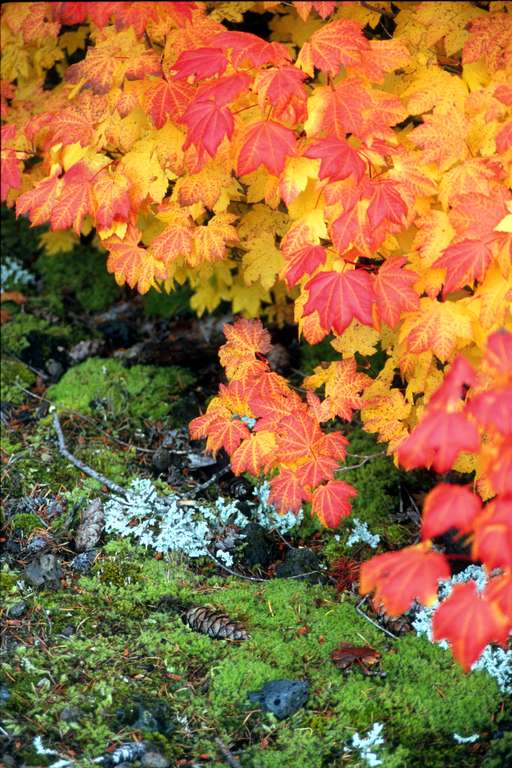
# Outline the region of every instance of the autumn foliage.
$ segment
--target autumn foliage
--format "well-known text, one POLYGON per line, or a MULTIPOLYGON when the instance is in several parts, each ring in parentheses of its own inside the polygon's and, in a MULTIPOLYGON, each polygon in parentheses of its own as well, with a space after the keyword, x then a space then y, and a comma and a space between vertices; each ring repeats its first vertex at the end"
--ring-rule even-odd
POLYGON ((94 229, 117 281, 142 291, 190 283, 193 307, 200 315, 227 300, 243 318, 225 329, 227 340, 219 355, 228 380, 190 430, 213 451, 227 450, 234 472, 270 476, 272 502, 283 512, 308 504, 324 525, 334 528, 348 513, 355 490, 337 476, 347 445, 338 423, 359 411, 362 421, 403 467, 472 473, 472 484, 439 483, 425 500, 420 542, 399 552, 381 554, 362 565, 360 587, 391 614, 401 614, 416 600, 430 604, 436 599, 438 580, 449 575, 448 561, 431 540, 453 528, 471 544, 473 560, 484 563, 490 579, 481 594, 472 583, 457 586, 435 613, 434 636, 450 640, 456 658, 468 669, 488 642, 506 643, 512 627, 512 195, 512 16, 509 3, 468 3, 249 2, 6 3, 2 7, 2 199, 35 224, 50 223, 47 245, 53 250, 71 248, 77 237, 94 229), (277 323, 294 319, 303 338, 313 344, 329 336, 340 360, 318 367, 303 383, 308 393, 302 397, 268 366, 270 338, 258 317, 277 323), (234 29, 248 11, 269 20, 266 38, 234 29), (373 379, 355 362, 378 351, 385 353, 385 361, 373 379))

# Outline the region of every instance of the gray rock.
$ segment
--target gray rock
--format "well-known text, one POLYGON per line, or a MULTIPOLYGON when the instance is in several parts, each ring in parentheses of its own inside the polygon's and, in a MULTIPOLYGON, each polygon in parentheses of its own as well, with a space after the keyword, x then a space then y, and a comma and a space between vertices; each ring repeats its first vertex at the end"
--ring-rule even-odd
POLYGON ((82 519, 77 531, 75 538, 75 547, 78 552, 85 552, 94 548, 100 539, 104 524, 104 515, 102 503, 100 499, 94 499, 86 508, 82 515, 82 519))
POLYGON ((83 361, 92 356, 98 355, 103 345, 103 341, 98 339, 91 339, 89 340, 83 340, 74 345, 69 352, 69 356, 74 363, 78 363, 83 361))
POLYGON ((28 555, 33 555, 43 551, 51 546, 52 540, 46 536, 36 535, 29 542, 25 549, 25 553, 28 555))
POLYGON ((30 584, 36 587, 40 587, 44 585, 49 585, 56 587, 60 587, 60 579, 62 575, 62 571, 60 563, 57 557, 52 554, 48 553, 39 555, 27 565, 24 571, 24 576, 30 584))
POLYGON ((70 563, 71 568, 78 573, 85 574, 90 571, 95 560, 97 555, 97 549, 91 549, 91 550, 78 554, 70 563))
POLYGON ((16 619, 20 617, 24 614, 27 609, 27 605, 23 600, 12 605, 7 611, 7 618, 12 619, 16 619))
POLYGON ((60 714, 59 719, 64 722, 77 722, 82 715, 82 711, 77 707, 73 706, 70 706, 63 709, 60 714))
POLYGON ((275 575, 279 578, 286 578, 293 577, 303 579, 315 584, 322 580, 322 574, 317 572, 320 568, 320 561, 316 554, 310 549, 304 548, 302 549, 288 549, 284 561, 276 570, 275 575))
POLYGON ((170 764, 168 760, 162 754, 158 752, 151 751, 143 755, 141 760, 141 764, 142 768, 168 768, 170 764))
POLYGON ((154 468, 159 472, 163 472, 171 466, 172 462, 172 455, 167 449, 163 448, 158 448, 153 455, 152 463, 154 468))
POLYGON ((260 690, 249 693, 248 698, 252 701, 259 704, 264 710, 272 713, 279 719, 283 719, 290 716, 303 706, 307 700, 309 695, 309 685, 308 681, 298 680, 278 679, 265 684, 260 690))

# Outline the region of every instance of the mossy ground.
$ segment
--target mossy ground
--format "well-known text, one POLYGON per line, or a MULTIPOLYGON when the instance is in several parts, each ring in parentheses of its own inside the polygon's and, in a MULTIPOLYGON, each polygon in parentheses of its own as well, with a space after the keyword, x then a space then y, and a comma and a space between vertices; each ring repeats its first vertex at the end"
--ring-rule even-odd
POLYGON ((385 723, 386 745, 382 752, 383 766, 480 766, 482 754, 471 745, 455 745, 452 734, 488 733, 501 708, 496 682, 485 673, 464 674, 445 651, 413 636, 392 641, 356 613, 352 598, 340 599, 332 589, 289 579, 255 583, 232 578, 206 577, 177 561, 158 560, 126 543, 111 542, 104 550, 92 576, 66 580, 62 591, 31 593, 12 586, 7 597, 7 607, 22 598, 28 603, 27 616, 9 629, 20 640, 38 636, 39 643, 20 643, 1 667, 11 693, 4 726, 16 737, 22 757, 31 765, 31 738, 43 734, 45 743, 63 752, 83 755, 83 766, 108 746, 139 735, 156 740, 169 758, 209 765, 222 766, 214 740, 216 735, 240 754, 242 767, 269 768, 293 764, 310 768, 359 763, 342 749, 354 731, 366 732, 376 720, 385 723), (307 678, 311 685, 309 702, 291 718, 280 722, 251 705, 246 695, 266 682, 280 677, 307 678), (188 629, 169 597, 181 605, 210 604, 245 622, 251 639, 238 644, 214 640, 188 629), (176 717, 173 735, 135 733, 120 723, 115 713, 135 700, 150 698, 166 702, 176 717), (387 677, 367 677, 357 669, 344 676, 331 662, 330 653, 341 642, 370 644, 382 653, 381 669, 387 677), (68 723, 60 718, 64 708, 78 707, 76 719, 68 723))

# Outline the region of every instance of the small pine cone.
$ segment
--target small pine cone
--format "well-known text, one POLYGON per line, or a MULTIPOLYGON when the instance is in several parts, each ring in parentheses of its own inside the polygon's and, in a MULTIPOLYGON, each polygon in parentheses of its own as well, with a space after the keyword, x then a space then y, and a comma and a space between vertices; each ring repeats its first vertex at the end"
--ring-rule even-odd
POLYGON ((240 622, 233 620, 226 614, 216 609, 204 606, 191 607, 186 613, 184 617, 185 623, 192 629, 196 631, 207 635, 215 639, 224 639, 234 641, 239 641, 248 639, 249 635, 240 622))

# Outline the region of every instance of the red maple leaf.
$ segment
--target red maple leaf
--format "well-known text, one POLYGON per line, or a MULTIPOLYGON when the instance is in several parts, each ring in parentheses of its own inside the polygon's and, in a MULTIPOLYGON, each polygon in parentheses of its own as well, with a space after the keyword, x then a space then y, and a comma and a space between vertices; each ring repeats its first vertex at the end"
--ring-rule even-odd
POLYGON ((278 474, 270 480, 270 486, 269 503, 274 505, 283 515, 290 511, 297 512, 300 510, 302 502, 305 498, 302 484, 297 477, 294 472, 288 469, 282 469, 278 474))
POLYGON ((156 128, 160 128, 166 123, 169 118, 175 120, 181 120, 191 100, 194 93, 193 87, 189 83, 175 82, 173 81, 169 82, 160 78, 153 81, 144 95, 144 101, 147 109, 156 128))
POLYGON ((493 605, 493 609, 499 610, 505 622, 508 622, 510 628, 512 631, 512 571, 509 570, 500 575, 490 578, 484 589, 483 596, 493 605))
POLYGON ((399 615, 406 611, 415 599, 426 605, 431 605, 437 600, 438 580, 450 578, 450 569, 444 555, 432 551, 429 544, 419 544, 404 548, 400 551, 381 554, 362 564, 360 575, 360 593, 365 594, 375 590, 374 603, 377 606, 383 605, 385 611, 391 615, 399 615))
POLYGON ((289 287, 295 285, 304 275, 313 273, 319 266, 325 262, 326 256, 326 250, 322 246, 309 244, 304 247, 292 253, 289 257, 283 271, 283 275, 289 287))
POLYGON ((371 182, 371 195, 370 204, 368 210, 368 217, 372 227, 376 228, 384 221, 392 222, 398 224, 402 223, 407 213, 407 206, 397 190, 395 182, 387 180, 381 181, 371 182))
POLYGON ((435 642, 446 638, 451 644, 453 653, 466 672, 472 665, 478 658, 486 645, 492 642, 505 643, 508 635, 508 630, 506 624, 500 621, 489 602, 483 597, 478 594, 475 583, 472 581, 455 585, 449 597, 445 599, 433 616, 433 635, 435 642))
POLYGON ((332 138, 324 138, 316 141, 308 147, 304 154, 305 157, 321 159, 319 178, 321 179, 328 178, 332 181, 341 180, 353 175, 356 181, 360 181, 364 174, 366 169, 366 164, 357 151, 350 146, 344 139, 332 138))
POLYGON ((264 120, 252 124, 247 131, 238 156, 237 169, 238 175, 246 175, 256 170, 263 164, 272 175, 279 175, 284 168, 286 157, 295 155, 296 136, 292 130, 280 124, 270 120, 264 120))
POLYGON ((380 320, 384 322, 391 328, 395 328, 400 321, 402 312, 416 310, 419 305, 419 295, 412 289, 412 285, 417 281, 418 275, 410 270, 404 270, 403 267, 407 260, 405 257, 395 257, 384 262, 380 267, 375 280, 374 286, 376 298, 376 302, 380 320))
POLYGON ((480 240, 466 239, 458 243, 448 246, 441 257, 436 260, 432 266, 446 269, 446 277, 444 283, 443 296, 466 285, 472 285, 475 280, 481 281, 484 277, 492 257, 491 251, 488 244, 480 240))
POLYGON ((219 78, 200 85, 197 91, 197 100, 212 100, 221 107, 236 99, 242 93, 247 91, 251 82, 250 76, 244 72, 239 72, 234 74, 219 78))
POLYGON ((480 424, 488 429, 493 428, 503 435, 512 436, 512 386, 509 386, 479 393, 472 397, 469 407, 469 411, 476 419, 480 424))
POLYGON ((312 499, 312 513, 317 516, 324 526, 331 528, 336 528, 342 519, 350 514, 351 510, 351 504, 350 499, 357 495, 357 491, 354 487, 343 481, 339 480, 331 480, 327 483, 319 487, 314 491, 312 499))
POLYGON ((482 560, 490 569, 512 567, 512 498, 499 497, 487 505, 485 509, 476 519, 474 523, 475 532, 471 557, 475 560, 482 560))
POLYGON ((474 518, 481 512, 482 508, 480 497, 475 494, 467 487, 445 483, 440 483, 427 496, 424 503, 421 530, 422 538, 426 539, 441 535, 451 528, 456 528, 462 533, 466 533, 471 529, 474 518))
POLYGON ((183 52, 172 66, 172 70, 177 73, 173 77, 174 80, 185 79, 192 75, 197 76, 200 80, 224 73, 228 62, 224 53, 220 48, 201 47, 183 52))
POLYGON ((270 64, 281 66, 289 62, 291 58, 288 48, 284 44, 275 42, 269 43, 254 34, 236 31, 229 31, 217 34, 212 42, 222 48, 231 50, 231 61, 234 67, 238 68, 248 64, 257 68, 270 64))
POLYGON ((184 145, 185 150, 192 144, 200 148, 204 148, 213 158, 219 145, 225 137, 231 138, 234 127, 234 120, 231 111, 225 106, 219 106, 214 100, 194 100, 189 106, 182 119, 188 128, 187 139, 184 145))
POLYGON ((397 453, 399 462, 407 469, 422 467, 431 467, 439 473, 447 472, 453 465, 458 455, 463 451, 474 452, 478 450, 480 443, 478 432, 474 424, 467 419, 462 413, 447 413, 443 411, 427 411, 421 421, 407 438, 398 446, 397 453))
POLYGON ((368 273, 359 269, 341 273, 337 272, 323 272, 313 277, 305 286, 309 293, 309 297, 304 307, 304 315, 308 315, 317 310, 321 326, 327 331, 333 330, 340 336, 348 326, 354 317, 364 324, 371 326, 373 322, 372 316, 373 294, 372 279, 368 273))

